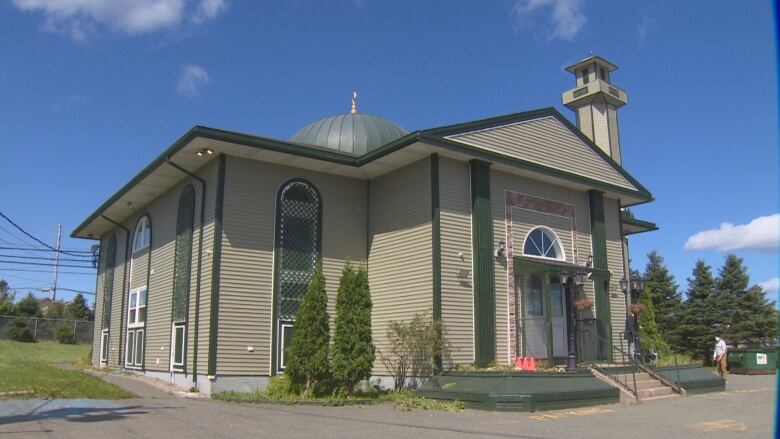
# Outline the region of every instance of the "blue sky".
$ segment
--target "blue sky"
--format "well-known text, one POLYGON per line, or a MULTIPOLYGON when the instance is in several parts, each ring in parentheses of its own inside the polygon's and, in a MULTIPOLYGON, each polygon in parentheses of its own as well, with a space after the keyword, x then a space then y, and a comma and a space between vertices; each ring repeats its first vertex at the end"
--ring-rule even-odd
MULTIPOLYGON (((573 78, 562 68, 594 52, 620 65, 612 81, 629 92, 629 104, 619 112, 624 166, 656 196, 656 202, 633 209, 638 217, 659 223, 660 231, 631 238, 633 266, 643 268, 647 251, 657 248, 682 287, 698 257, 718 268, 728 248, 745 258, 753 283, 777 281, 779 223, 777 68, 772 6, 770 2, 533 0, 480 2, 438 1, 322 1, 231 2, 219 0, 140 0, 133 2, 70 0, 13 0, 0 2, 0 108, 4 190, 0 192, 0 211, 45 241, 53 243, 58 222, 68 233, 163 149, 196 124, 285 138, 316 118, 348 111, 351 91, 359 91, 359 111, 384 116, 410 131, 553 105, 573 120, 573 114, 561 105, 560 92, 573 87, 573 78), (687 244, 689 237, 709 229, 687 244)), ((0 263, 0 275, 17 288, 49 285, 50 273, 8 271, 11 265, 0 263)), ((61 274, 59 286, 94 291, 94 276, 61 274)), ((6 223, 0 222, 0 238, 15 243, 26 241, 6 223)), ((86 250, 93 242, 65 238, 63 247, 86 250)))

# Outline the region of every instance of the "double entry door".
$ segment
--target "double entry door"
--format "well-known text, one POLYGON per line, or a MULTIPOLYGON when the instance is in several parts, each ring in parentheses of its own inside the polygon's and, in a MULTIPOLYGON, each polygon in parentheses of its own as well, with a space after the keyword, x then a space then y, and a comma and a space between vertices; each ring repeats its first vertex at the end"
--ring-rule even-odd
POLYGON ((521 356, 532 356, 538 359, 547 359, 548 355, 549 332, 547 323, 548 317, 552 324, 552 334, 553 356, 562 358, 568 355, 566 306, 568 285, 562 285, 557 277, 551 277, 548 290, 544 289, 543 275, 532 274, 528 276, 520 276, 517 283, 521 308, 519 327, 522 332, 521 343, 521 356), (549 293, 549 300, 544 296, 549 293))

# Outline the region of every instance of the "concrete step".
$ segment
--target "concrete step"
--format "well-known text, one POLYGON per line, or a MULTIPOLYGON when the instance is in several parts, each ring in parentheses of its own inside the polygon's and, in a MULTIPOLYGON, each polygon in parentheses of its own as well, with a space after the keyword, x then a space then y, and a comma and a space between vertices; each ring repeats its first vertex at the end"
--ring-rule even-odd
POLYGON ((680 398, 682 396, 676 393, 671 393, 671 394, 641 399, 641 402, 651 402, 660 400, 664 400, 680 398))
MULTIPOLYGON (((636 389, 639 390, 654 388, 659 387, 662 385, 658 380, 637 380, 636 383, 636 389)), ((630 380, 628 384, 630 386, 633 384, 630 380)))
POLYGON ((637 391, 637 395, 639 399, 643 401, 649 398, 653 398, 663 396, 674 394, 672 388, 665 386, 661 387, 656 387, 643 389, 637 391))

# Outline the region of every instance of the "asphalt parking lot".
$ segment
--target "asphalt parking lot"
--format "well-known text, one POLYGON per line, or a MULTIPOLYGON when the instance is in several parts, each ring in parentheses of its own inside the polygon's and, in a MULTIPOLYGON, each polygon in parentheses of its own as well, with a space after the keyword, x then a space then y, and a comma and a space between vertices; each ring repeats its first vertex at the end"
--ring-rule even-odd
POLYGON ((240 405, 208 400, 183 399, 136 382, 127 383, 141 398, 117 401, 57 400, 0 400, 0 438, 76 438, 80 439, 159 438, 215 439, 222 438, 365 438, 369 437, 396 438, 424 437, 437 438, 608 438, 769 438, 774 437, 777 384, 775 376, 746 376, 730 375, 726 392, 689 396, 684 398, 633 405, 616 404, 571 410, 529 413, 505 413, 468 410, 458 413, 421 411, 403 412, 386 405, 363 407, 326 407, 267 405, 240 405))

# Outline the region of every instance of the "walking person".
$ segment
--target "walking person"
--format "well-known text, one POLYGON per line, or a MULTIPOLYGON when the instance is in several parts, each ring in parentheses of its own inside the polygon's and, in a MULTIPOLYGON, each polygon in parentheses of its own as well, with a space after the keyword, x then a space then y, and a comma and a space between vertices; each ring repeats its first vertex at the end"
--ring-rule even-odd
POLYGON ((719 334, 716 334, 715 338, 716 342, 713 354, 713 361, 717 366, 719 375, 725 379, 727 374, 727 351, 728 349, 726 344, 719 334))
POLYGON ((638 343, 638 329, 637 318, 635 314, 629 313, 626 318, 624 336, 628 343, 629 357, 633 360, 639 360, 639 356, 640 352, 637 347, 638 343))

